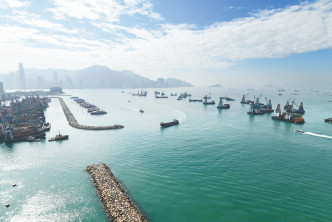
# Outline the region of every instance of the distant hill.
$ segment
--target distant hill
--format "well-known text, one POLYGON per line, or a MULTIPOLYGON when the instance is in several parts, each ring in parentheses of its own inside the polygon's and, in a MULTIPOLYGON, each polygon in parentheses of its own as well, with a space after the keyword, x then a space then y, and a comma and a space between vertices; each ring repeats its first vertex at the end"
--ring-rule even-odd
POLYGON ((215 84, 210 86, 208 87, 223 87, 219 84, 215 84))
MULTIPOLYGON (((84 69, 76 71, 60 69, 25 69, 25 76, 27 88, 48 88, 52 86, 59 86, 65 88, 163 88, 186 87, 191 87, 192 85, 187 82, 173 78, 163 79, 165 78, 160 78, 155 81, 126 70, 122 71, 118 71, 112 70, 104 66, 95 65, 84 69)), ((5 88, 18 88, 18 71, 4 75, 0 75, 0 81, 4 81, 5 88)))

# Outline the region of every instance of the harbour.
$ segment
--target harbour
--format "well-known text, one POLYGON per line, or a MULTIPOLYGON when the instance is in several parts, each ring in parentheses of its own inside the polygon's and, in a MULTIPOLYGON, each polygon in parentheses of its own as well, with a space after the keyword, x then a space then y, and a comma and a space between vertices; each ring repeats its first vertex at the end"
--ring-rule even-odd
MULTIPOLYGON (((297 97, 297 102, 302 98, 306 109, 304 125, 294 125, 286 122, 270 120, 274 113, 254 116, 246 114, 250 106, 239 103, 244 90, 237 90, 231 96, 237 100, 228 102, 232 107, 226 112, 218 112, 217 105, 204 106, 200 103, 181 102, 175 97, 162 100, 155 99, 151 89, 146 97, 133 97, 118 90, 113 90, 66 90, 66 93, 83 98, 95 104, 105 104, 104 109, 111 112, 107 115, 94 117, 68 97, 62 98, 72 115, 83 125, 103 125, 108 122, 112 124, 119 122, 126 126, 123 130, 79 130, 70 126, 58 98, 52 100, 45 112, 46 121, 52 124, 47 137, 53 136, 60 132, 70 135, 70 140, 62 142, 14 143, 11 148, 3 144, 0 150, 0 184, 2 209, 0 219, 9 218, 14 221, 26 218, 33 220, 48 220, 56 218, 62 220, 108 221, 107 217, 88 174, 83 169, 92 163, 102 162, 110 166, 114 175, 121 183, 133 201, 151 221, 191 221, 191 214, 200 221, 223 220, 240 221, 251 214, 254 218, 272 216, 284 221, 288 218, 280 215, 280 210, 310 220, 330 220, 331 200, 329 182, 329 177, 332 155, 330 148, 331 138, 293 132, 294 128, 319 135, 330 135, 331 124, 324 124, 324 117, 330 114, 321 115, 322 110, 328 110, 331 104, 323 101, 326 96, 316 93, 302 92, 297 97), (160 121, 169 121, 176 118, 181 124, 162 130, 159 125, 160 121), (31 213, 33 209, 39 209, 51 200, 48 210, 31 213), (244 210, 243 217, 236 214, 238 210, 244 210), (137 111, 140 107, 144 108, 144 116, 137 111), (208 203, 209 208, 201 208, 203 203, 208 203), (292 207, 285 207, 291 201, 292 207), (15 182, 18 187, 11 187, 15 182), (8 202, 11 207, 4 207, 8 202), (264 209, 264 213, 256 209, 264 209), (127 102, 130 97, 132 103, 127 102), (300 177, 304 173, 306 177, 300 177)), ((221 89, 191 88, 165 91, 166 95, 176 92, 190 91, 194 98, 202 98, 208 89, 213 97, 227 94, 221 89)), ((288 97, 287 90, 281 97, 271 90, 262 94, 271 99, 274 105, 280 104, 284 105, 288 97)), ((247 98, 252 98, 262 92, 253 91, 247 98)))

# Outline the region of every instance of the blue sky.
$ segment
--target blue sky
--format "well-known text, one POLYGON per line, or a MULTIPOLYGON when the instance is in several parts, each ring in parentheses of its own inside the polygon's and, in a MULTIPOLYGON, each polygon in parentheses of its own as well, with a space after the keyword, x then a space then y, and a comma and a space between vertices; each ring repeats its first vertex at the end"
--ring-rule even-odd
POLYGON ((104 65, 115 70, 130 70, 152 79, 160 77, 173 77, 188 81, 197 86, 203 86, 218 83, 230 87, 255 85, 262 86, 268 84, 279 86, 310 87, 329 87, 332 83, 332 0, 303 1, 241 0, 82 0, 0 0, 0 58, 1 62, 0 73, 6 73, 17 70, 18 62, 23 62, 26 68, 53 68, 80 69, 95 64, 104 65))

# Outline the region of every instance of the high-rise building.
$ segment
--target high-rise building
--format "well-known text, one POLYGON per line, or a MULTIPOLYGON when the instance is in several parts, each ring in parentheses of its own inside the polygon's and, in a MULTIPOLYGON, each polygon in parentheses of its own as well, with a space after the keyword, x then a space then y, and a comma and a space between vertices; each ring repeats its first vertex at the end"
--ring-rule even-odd
POLYGON ((58 86, 58 77, 57 72, 54 72, 53 75, 53 86, 58 86))
POLYGON ((25 89, 26 87, 25 77, 23 65, 22 63, 19 63, 19 79, 18 77, 19 85, 20 89, 25 89))

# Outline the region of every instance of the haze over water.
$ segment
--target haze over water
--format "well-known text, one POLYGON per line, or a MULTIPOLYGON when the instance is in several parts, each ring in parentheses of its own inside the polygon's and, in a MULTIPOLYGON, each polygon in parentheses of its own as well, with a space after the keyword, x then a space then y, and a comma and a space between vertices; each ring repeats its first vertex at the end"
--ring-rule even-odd
POLYGON ((47 138, 55 136, 59 131, 64 134, 69 134, 69 140, 58 142, 17 143, 10 147, 2 143, 0 149, 0 221, 108 221, 89 176, 84 170, 86 166, 98 162, 107 163, 127 190, 129 194, 151 221, 332 221, 332 138, 331 124, 324 123, 324 119, 331 116, 330 94, 306 91, 291 96, 292 91, 286 91, 281 97, 276 90, 259 90, 251 92, 244 90, 227 90, 223 88, 181 88, 164 90, 167 95, 187 91, 192 94, 192 98, 201 98, 210 92, 217 103, 218 97, 227 95, 237 100, 229 103, 232 108, 220 111, 214 106, 205 106, 200 103, 189 103, 188 100, 178 101, 175 96, 167 99, 154 99, 154 89, 148 89, 148 97, 134 97, 127 93, 138 90, 126 90, 122 94, 120 89, 72 90, 64 90, 68 94, 79 97, 106 110, 109 114, 101 116, 90 116, 87 111, 67 97, 62 97, 80 124, 95 125, 123 124, 125 128, 120 130, 102 131, 87 131, 75 129, 69 126, 58 99, 53 99, 45 113, 46 120, 52 123, 51 131, 47 133, 47 138), (248 99, 261 95, 272 99, 273 109, 279 103, 283 106, 289 98, 294 98, 297 103, 303 101, 306 112, 304 116, 306 122, 303 126, 270 120, 273 114, 258 116, 247 116, 249 106, 240 104, 241 96, 249 92, 248 99), (161 130, 159 125, 160 121, 170 121, 175 118, 180 121, 180 125, 161 130), (294 128, 304 130, 305 134, 293 133, 294 128), (12 205, 8 208, 2 206, 7 202, 12 205), (143 114, 137 111, 144 108, 143 114), (11 187, 15 182, 18 187, 11 187))

